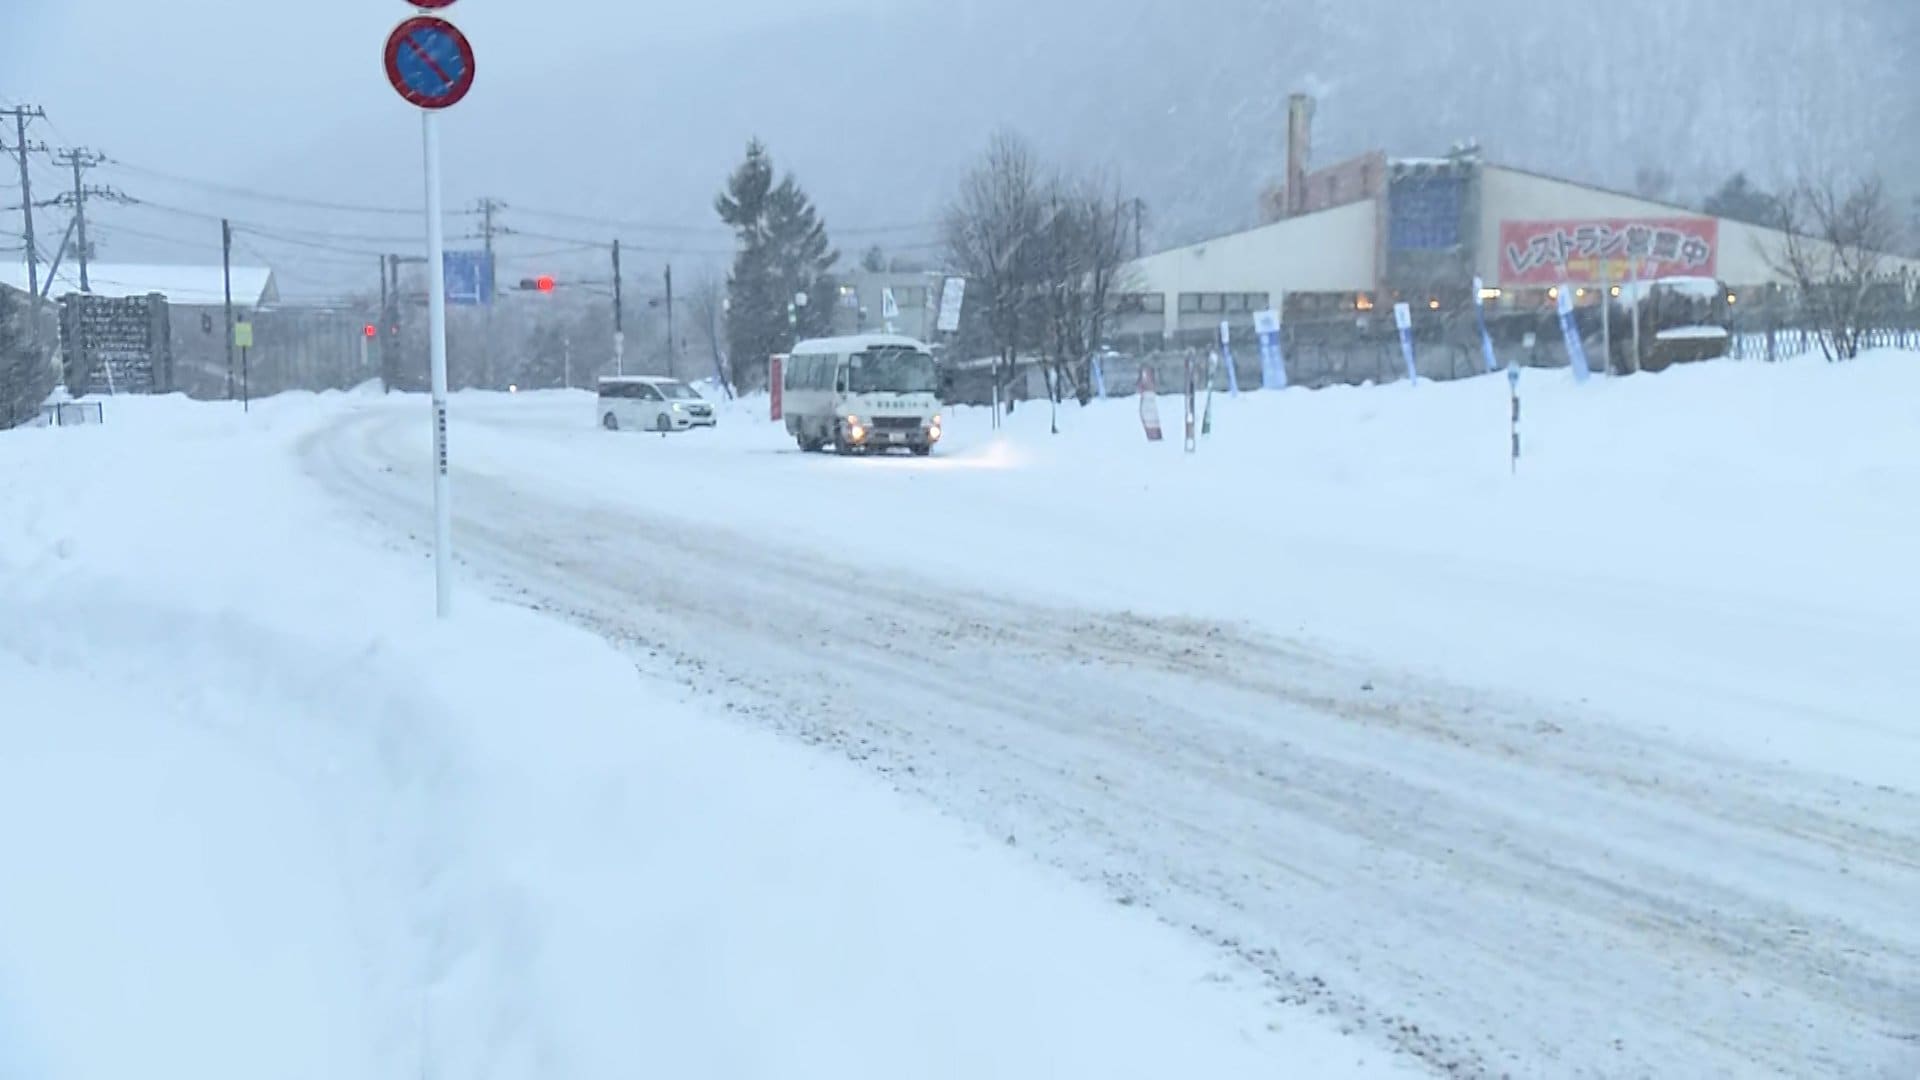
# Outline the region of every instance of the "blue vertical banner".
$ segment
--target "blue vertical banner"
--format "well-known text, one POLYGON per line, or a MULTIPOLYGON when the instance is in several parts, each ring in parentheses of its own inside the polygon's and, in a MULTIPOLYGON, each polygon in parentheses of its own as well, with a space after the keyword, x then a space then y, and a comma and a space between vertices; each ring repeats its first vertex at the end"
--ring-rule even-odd
POLYGON ((1411 309, 1407 302, 1395 303, 1394 313, 1410 383, 1417 384, 1418 378, 1415 347, 1413 339, 1411 309))
POLYGON ((1237 398, 1239 394, 1237 373, 1231 347, 1231 330, 1230 323, 1223 320, 1220 326, 1221 360, 1225 366, 1227 388, 1230 396, 1237 398))
POLYGON ((1585 382, 1590 378, 1591 370, 1575 317, 1574 292, 1570 285, 1563 284, 1559 287, 1558 306, 1561 325, 1570 361, 1577 382, 1585 382))
POLYGON ((1474 277, 1474 299, 1476 316, 1486 370, 1490 373, 1495 372, 1499 369, 1495 348, 1490 335, 1485 312, 1486 289, 1482 278, 1474 277))
POLYGON ((1095 351, 1090 360, 1090 376, 1094 395, 1097 399, 1106 397, 1106 386, 1101 355, 1095 351))
POLYGON ((1268 389, 1285 389, 1288 385, 1287 375, 1281 341, 1281 318, 1278 310, 1272 308, 1255 313, 1254 322, 1259 344, 1261 360, 1262 387, 1268 389))

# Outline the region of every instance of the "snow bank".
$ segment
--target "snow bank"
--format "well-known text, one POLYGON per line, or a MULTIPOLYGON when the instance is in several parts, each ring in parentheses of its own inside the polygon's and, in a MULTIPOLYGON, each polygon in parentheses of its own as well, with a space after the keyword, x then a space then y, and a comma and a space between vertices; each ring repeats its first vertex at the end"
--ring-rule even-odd
POLYGON ((933 459, 846 460, 799 454, 759 401, 738 403, 716 431, 687 438, 610 437, 590 429, 590 410, 578 396, 470 401, 465 467, 602 500, 634 501, 852 563, 916 575, 962 578, 1074 605, 1243 622, 1426 674, 1604 712, 1616 720, 1880 784, 1920 787, 1911 657, 1920 653, 1920 580, 1910 566, 1920 507, 1907 494, 1920 487, 1920 355, 1882 351, 1852 363, 1696 364, 1657 374, 1576 384, 1563 372, 1528 371, 1522 379, 1524 460, 1511 472, 1506 378, 1215 397, 1215 432, 1192 457, 1181 453, 1177 399, 1162 400, 1171 441, 1145 443, 1132 399, 1061 409, 1062 436, 1049 437, 1046 403, 1023 403, 1000 433, 981 409, 949 416, 948 441, 933 459))
POLYGON ((225 1077, 990 1076, 1375 1075, 1401 1068, 1299 1013, 1270 1005, 1255 980, 1189 939, 1061 882, 834 761, 699 713, 589 636, 462 591, 454 623, 431 621, 431 569, 415 555, 374 549, 304 486, 289 447, 345 410, 411 405, 328 394, 262 402, 251 415, 177 400, 115 401, 106 428, 0 435, 0 866, 0 1074, 40 1078, 225 1077))

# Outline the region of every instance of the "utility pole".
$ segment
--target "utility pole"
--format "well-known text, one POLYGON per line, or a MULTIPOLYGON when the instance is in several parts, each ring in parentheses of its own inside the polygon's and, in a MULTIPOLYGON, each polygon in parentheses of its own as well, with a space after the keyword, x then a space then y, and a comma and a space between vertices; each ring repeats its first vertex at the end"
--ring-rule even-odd
POLYGON ((102 163, 104 158, 83 148, 76 148, 60 152, 55 158, 56 163, 71 166, 74 178, 73 198, 77 223, 78 245, 77 251, 81 293, 91 293, 88 271, 89 250, 86 231, 85 202, 88 190, 83 184, 83 172, 102 163))
POLYGON ((673 280, 670 262, 665 268, 665 299, 668 345, 668 377, 677 377, 677 351, 675 337, 673 295, 673 280))
POLYGON ((232 238, 232 229, 229 221, 223 218, 221 223, 223 255, 225 350, 226 360, 226 396, 229 401, 233 399, 234 385, 234 321, 230 270, 232 238))
POLYGON ((387 260, 383 255, 379 260, 379 272, 381 292, 378 327, 383 393, 390 393, 392 389, 393 373, 391 362, 391 349, 390 334, 393 319, 392 300, 388 285, 387 260))
POLYGON ((613 310, 615 330, 614 347, 617 376, 624 376, 624 345, 623 294, 620 241, 616 236, 612 243, 613 293, 613 310))
POLYGON ((490 197, 484 197, 478 201, 477 211, 482 215, 483 256, 488 277, 484 318, 485 324, 482 354, 483 361, 482 386, 492 390, 494 383, 493 305, 498 296, 494 254, 494 239, 497 231, 504 232, 509 230, 495 228, 495 213, 507 209, 506 204, 490 197))
POLYGON ((30 146, 25 138, 28 119, 43 119, 45 115, 43 108, 22 106, 0 110, 0 116, 10 115, 15 119, 16 141, 15 150, 19 167, 25 244, 30 292, 30 339, 37 351, 40 330, 38 264, 33 217, 33 200, 28 155, 30 151, 46 151, 44 144, 30 146))
POLYGON ((1137 197, 1133 201, 1134 249, 1134 256, 1136 260, 1143 257, 1143 229, 1144 201, 1137 197))

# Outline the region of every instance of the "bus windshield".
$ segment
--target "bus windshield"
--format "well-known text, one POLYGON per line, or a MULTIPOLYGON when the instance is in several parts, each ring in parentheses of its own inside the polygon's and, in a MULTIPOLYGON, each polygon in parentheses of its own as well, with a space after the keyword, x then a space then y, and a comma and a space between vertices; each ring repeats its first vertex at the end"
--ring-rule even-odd
POLYGON ((927 353, 904 347, 882 347, 854 354, 849 361, 849 393, 934 393, 939 389, 933 360, 927 353))

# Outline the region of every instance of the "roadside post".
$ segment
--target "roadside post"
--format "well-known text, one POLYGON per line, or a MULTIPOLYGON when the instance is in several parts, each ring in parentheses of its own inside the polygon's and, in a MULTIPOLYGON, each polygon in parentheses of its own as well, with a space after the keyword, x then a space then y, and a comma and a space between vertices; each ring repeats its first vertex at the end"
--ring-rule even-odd
MULTIPOLYGON (((475 54, 465 35, 451 23, 439 17, 419 15, 405 19, 390 33, 383 55, 389 81, 401 98, 421 110, 425 196, 430 342, 435 524, 436 611, 439 618, 448 618, 451 607, 451 519, 448 447, 445 256, 438 112, 459 102, 470 92, 475 76, 475 54)), ((417 8, 432 10, 447 8, 456 0, 407 0, 417 8)))
POLYGON ((235 346, 239 349, 241 355, 243 412, 250 412, 250 372, 249 353, 254 341, 253 326, 251 322, 241 321, 235 323, 233 333, 235 346))

